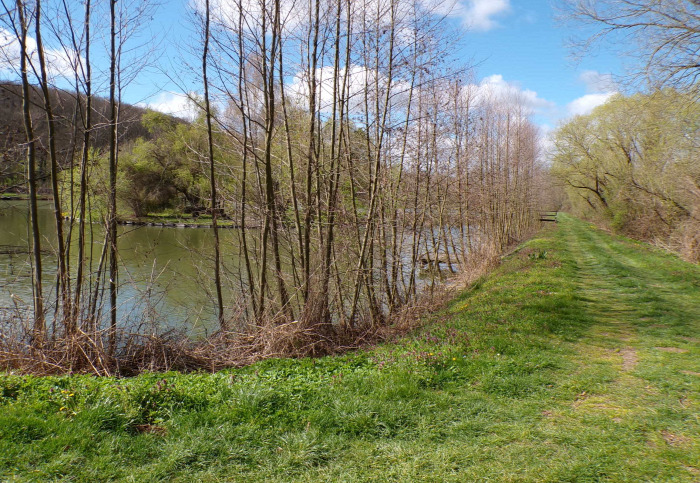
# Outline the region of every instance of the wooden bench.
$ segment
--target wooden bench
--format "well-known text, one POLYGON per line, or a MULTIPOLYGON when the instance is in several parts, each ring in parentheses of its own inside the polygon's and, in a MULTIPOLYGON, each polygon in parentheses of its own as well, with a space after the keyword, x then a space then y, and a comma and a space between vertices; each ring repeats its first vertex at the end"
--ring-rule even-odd
POLYGON ((556 224, 556 219, 558 212, 556 211, 542 211, 540 212, 539 213, 539 221, 544 222, 555 222, 556 224))

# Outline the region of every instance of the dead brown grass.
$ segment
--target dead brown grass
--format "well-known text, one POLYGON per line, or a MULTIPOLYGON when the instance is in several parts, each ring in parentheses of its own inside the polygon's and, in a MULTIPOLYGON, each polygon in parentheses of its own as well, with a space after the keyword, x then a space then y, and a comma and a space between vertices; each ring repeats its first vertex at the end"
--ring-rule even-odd
POLYGON ((112 375, 131 376, 144 372, 178 371, 187 372, 200 370, 212 371, 249 365, 263 359, 315 357, 341 353, 398 338, 431 320, 430 315, 440 310, 460 290, 464 289, 497 266, 500 260, 499 253, 489 246, 475 253, 462 268, 460 275, 420 295, 414 303, 397 308, 381 321, 374 320, 367 314, 353 324, 332 322, 330 316, 317 309, 324 304, 306 304, 309 308, 297 320, 287 321, 279 314, 269 314, 261 323, 249 325, 243 330, 219 332, 199 340, 190 339, 185 332, 172 330, 158 331, 152 326, 118 332, 115 353, 110 353, 108 345, 109 335, 106 331, 89 334, 79 330, 74 334, 45 341, 39 348, 32 339, 30 326, 22 316, 6 318, 1 322, 4 329, 0 338, 0 370, 42 375, 84 373, 106 376, 112 375))
POLYGON ((89 373, 102 376, 116 375, 131 376, 144 372, 176 371, 187 372, 199 370, 215 371, 228 367, 240 367, 267 358, 289 358, 316 357, 340 353, 377 343, 407 332, 419 326, 426 315, 442 306, 450 297, 451 291, 443 288, 422 297, 414 304, 400 308, 381 324, 375 324, 366 316, 366 321, 353 327, 334 324, 325 319, 307 315, 293 321, 284 321, 278 317, 271 317, 261 324, 249 326, 246 330, 219 332, 200 340, 192 340, 184 332, 166 331, 158 333, 120 332, 114 355, 109 353, 106 333, 89 335, 82 332, 48 341, 38 348, 32 340, 30 333, 17 326, 13 337, 6 333, 0 339, 0 370, 45 375, 79 373, 89 373))
POLYGON ((687 445, 692 441, 689 437, 682 435, 673 433, 665 430, 660 432, 666 443, 672 446, 683 446, 687 445))
POLYGON ((636 352, 634 348, 628 347, 620 350, 620 354, 623 360, 622 365, 623 371, 628 372, 634 370, 638 362, 638 357, 636 352))

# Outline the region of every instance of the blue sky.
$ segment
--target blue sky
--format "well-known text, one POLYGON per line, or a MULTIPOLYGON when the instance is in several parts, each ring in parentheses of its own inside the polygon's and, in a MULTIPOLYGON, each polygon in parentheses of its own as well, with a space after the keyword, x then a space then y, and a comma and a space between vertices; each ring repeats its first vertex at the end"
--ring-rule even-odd
MULTIPOLYGON (((458 0, 449 21, 467 28, 456 56, 469 60, 474 64, 477 83, 521 89, 535 114, 534 119, 546 132, 573 114, 586 113, 606 100, 615 90, 610 74, 621 74, 620 60, 604 49, 575 63, 565 42, 578 32, 570 25, 565 25, 555 19, 554 0, 458 0)), ((184 101, 172 93, 176 88, 161 76, 154 75, 140 88, 131 91, 141 99, 161 88, 169 92, 159 93, 144 102, 155 108, 177 112, 184 108, 184 101)), ((186 0, 176 0, 163 6, 153 22, 176 43, 184 39, 186 0)))
MULTIPOLYGON (((610 95, 615 90, 610 74, 621 74, 620 60, 610 52, 599 51, 578 61, 573 60, 566 41, 580 33, 570 25, 566 25, 554 19, 557 13, 552 6, 554 2, 546 0, 507 0, 502 3, 503 8, 492 16, 493 23, 481 29, 471 28, 465 36, 464 52, 476 61, 478 78, 483 79, 492 76, 502 76, 503 81, 514 84, 521 89, 535 92, 537 101, 533 104, 536 114, 535 119, 540 125, 551 126, 571 115, 588 112, 610 95)), ((493 3, 493 0, 483 0, 483 3, 493 3)), ((472 4, 481 3, 475 0, 472 4)))
MULTIPOLYGON (((464 27, 466 32, 454 56, 474 64, 475 82, 489 85, 493 88, 518 89, 534 113, 534 120, 547 132, 572 115, 586 113, 606 100, 615 90, 610 74, 622 74, 620 60, 612 53, 600 50, 594 55, 585 56, 578 64, 572 60, 565 41, 577 32, 572 25, 565 25, 555 20, 554 0, 444 0, 454 3, 448 21, 454 25, 464 27)), ((143 71, 124 93, 124 100, 180 115, 187 113, 187 100, 177 92, 197 89, 198 59, 192 56, 193 76, 188 75, 182 57, 188 45, 195 45, 192 24, 188 18, 188 0, 171 0, 162 3, 148 20, 146 26, 153 36, 162 39, 153 56, 156 66, 143 71), (164 72, 177 79, 174 83, 164 72)), ((62 60, 58 54, 55 59, 55 70, 61 71, 62 60)), ((443 0, 418 0, 432 6, 443 0)), ((131 60, 140 66, 144 61, 137 57, 131 60)), ((0 58, 0 74, 4 67, 0 58)), ((140 38, 149 39, 148 32, 140 38)))

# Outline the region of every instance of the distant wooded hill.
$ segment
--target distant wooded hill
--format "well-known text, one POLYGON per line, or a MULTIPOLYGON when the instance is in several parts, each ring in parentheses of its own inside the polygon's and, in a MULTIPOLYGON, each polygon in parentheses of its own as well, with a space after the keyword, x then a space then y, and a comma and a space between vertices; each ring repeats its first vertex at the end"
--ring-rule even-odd
MULTIPOLYGON (((26 137, 22 112, 22 90, 20 84, 4 82, 0 84, 0 154, 2 162, 0 166, 0 191, 22 191, 24 187, 25 169, 24 169, 26 137)), ((64 90, 52 89, 50 93, 56 125, 56 144, 58 161, 62 169, 70 168, 71 162, 82 149, 84 126, 83 120, 85 101, 84 95, 79 101, 75 94, 64 90)), ((41 91, 37 86, 33 86, 31 94, 31 113, 35 133, 38 139, 37 148, 38 177, 46 183, 49 171, 47 148, 47 126, 41 91)), ((127 143, 141 137, 149 139, 150 135, 141 122, 142 115, 147 111, 143 108, 123 103, 120 110, 120 126, 119 130, 120 142, 127 143)), ((93 96, 92 105, 92 122, 93 126, 90 143, 92 148, 99 152, 107 148, 109 131, 107 124, 109 105, 107 100, 93 96)))

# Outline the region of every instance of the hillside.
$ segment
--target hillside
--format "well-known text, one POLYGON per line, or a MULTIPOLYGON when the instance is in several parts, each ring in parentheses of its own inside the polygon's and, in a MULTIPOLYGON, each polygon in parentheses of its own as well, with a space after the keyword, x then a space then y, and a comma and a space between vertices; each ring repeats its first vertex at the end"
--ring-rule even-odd
MULTIPOLYGON (((0 169, 0 190, 20 184, 24 176, 24 154, 22 146, 26 141, 23 121, 21 85, 12 83, 0 83, 0 154, 2 161, 0 169)), ((72 151, 81 149, 83 130, 79 112, 76 112, 77 99, 74 94, 63 90, 51 89, 52 105, 56 121, 57 151, 59 162, 63 167, 69 166, 72 151)), ((47 130, 43 105, 43 98, 39 89, 35 87, 32 91, 31 101, 32 105, 31 113, 35 130, 39 138, 37 163, 40 177, 48 173, 47 156, 47 130)), ((120 130, 121 142, 128 142, 139 137, 148 137, 148 131, 140 124, 141 116, 147 111, 140 107, 122 104, 120 130)), ((108 132, 106 125, 109 109, 108 101, 98 97, 93 97, 93 116, 92 146, 98 150, 104 150, 108 143, 108 132)))
POLYGON ((269 360, 249 367, 212 374, 148 374, 132 379, 0 375, 0 480, 239 481, 699 481, 700 470, 700 268, 647 245, 612 236, 572 217, 560 214, 560 223, 519 248, 496 271, 460 295, 420 330, 397 341, 345 356, 295 360, 269 360))

